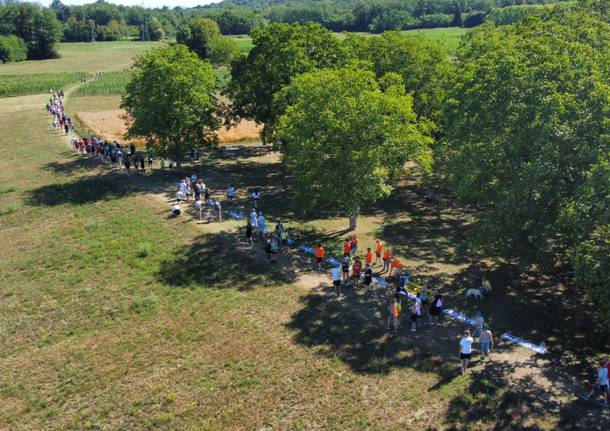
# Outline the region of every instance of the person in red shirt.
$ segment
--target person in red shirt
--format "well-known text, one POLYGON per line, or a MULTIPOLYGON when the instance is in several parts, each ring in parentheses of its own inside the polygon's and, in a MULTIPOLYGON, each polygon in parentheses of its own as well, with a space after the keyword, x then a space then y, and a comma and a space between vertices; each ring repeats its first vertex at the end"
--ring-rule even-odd
POLYGON ((390 263, 392 255, 392 253, 390 249, 386 249, 383 255, 383 272, 389 271, 390 269, 390 263))
POLYGON ((352 265, 352 273, 353 281, 355 288, 358 284, 361 276, 362 270, 362 264, 359 257, 356 257, 354 262, 352 265))
POLYGON ((323 265, 325 250, 321 245, 322 244, 318 244, 315 249, 314 251, 315 259, 318 269, 322 269, 323 265))
POLYGON ((372 263, 373 255, 371 251, 371 247, 367 248, 367 252, 365 255, 364 259, 365 265, 371 265, 372 263))
POLYGON ((375 253, 376 255, 376 259, 375 264, 382 265, 382 260, 381 260, 383 245, 381 241, 382 240, 377 239, 375 240, 376 244, 376 249, 375 253))
POLYGON ((344 253, 344 257, 348 257, 349 259, 351 252, 351 242, 349 238, 346 238, 343 247, 344 253))

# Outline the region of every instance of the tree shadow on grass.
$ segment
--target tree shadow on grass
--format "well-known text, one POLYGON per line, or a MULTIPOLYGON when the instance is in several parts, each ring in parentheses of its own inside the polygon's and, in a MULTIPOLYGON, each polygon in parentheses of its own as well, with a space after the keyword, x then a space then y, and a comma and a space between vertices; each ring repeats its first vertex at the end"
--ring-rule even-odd
POLYGON ((207 186, 212 190, 214 197, 223 199, 229 184, 233 184, 237 188, 238 196, 231 204, 223 200, 223 209, 234 209, 247 213, 254 207, 254 203, 249 194, 256 188, 262 192, 262 197, 258 203, 257 208, 275 221, 281 220, 286 221, 290 220, 307 221, 338 215, 330 206, 316 208, 315 214, 304 214, 296 207, 289 189, 290 178, 280 162, 276 161, 244 159, 226 160, 209 159, 205 158, 192 166, 184 169, 188 172, 194 172, 203 179, 207 186))
POLYGON ((392 248, 395 254, 399 254, 409 259, 421 260, 429 264, 440 263, 459 265, 465 264, 477 258, 476 254, 467 250, 467 238, 465 234, 472 219, 470 211, 451 207, 448 202, 436 200, 432 202, 426 202, 414 182, 403 181, 395 189, 391 196, 370 210, 371 214, 384 218, 378 236, 392 248))
POLYGON ((294 339, 299 343, 310 347, 315 346, 322 348, 322 352, 332 356, 337 356, 355 372, 374 374, 387 373, 393 369, 406 367, 428 372, 435 372, 442 377, 447 377, 447 368, 442 366, 446 352, 443 343, 438 343, 435 347, 426 342, 421 342, 427 337, 422 334, 411 335, 406 328, 408 324, 406 314, 403 318, 403 326, 397 336, 385 329, 387 314, 385 307, 386 290, 378 290, 366 295, 346 289, 344 300, 336 300, 333 295, 329 297, 315 293, 306 294, 301 300, 303 306, 293 316, 287 326, 295 332, 294 339))
POLYGON ((566 374, 561 365, 551 361, 541 367, 538 357, 534 355, 526 359, 512 362, 498 361, 485 363, 482 371, 470 372, 468 385, 461 394, 456 394, 451 400, 445 414, 447 423, 452 425, 450 429, 461 430, 471 429, 476 424, 476 429, 502 430, 537 430, 548 429, 551 424, 548 420, 559 420, 555 429, 605 430, 610 422, 602 410, 577 399, 575 393, 565 391, 570 390, 572 385, 562 381, 566 374), (542 369, 544 375, 550 379, 545 384, 526 371, 530 368, 542 369))
POLYGON ((54 206, 66 204, 81 205, 89 204, 101 201, 113 200, 137 193, 142 193, 143 191, 135 185, 112 173, 95 176, 81 177, 75 181, 70 182, 46 185, 38 188, 27 193, 26 198, 26 202, 30 205, 37 206, 54 206))
POLYGON ((88 172, 96 168, 103 166, 98 158, 75 156, 75 152, 65 152, 61 153, 61 156, 66 157, 70 157, 70 160, 66 162, 59 162, 55 161, 47 163, 43 166, 43 169, 51 171, 58 174, 68 175, 72 175, 83 172, 88 172))
POLYGON ((72 181, 46 185, 33 190, 26 194, 26 201, 31 205, 55 206, 65 204, 72 204, 81 205, 94 203, 99 201, 116 199, 136 194, 153 193, 161 193, 167 190, 169 185, 173 183, 182 176, 174 171, 156 169, 145 174, 139 173, 133 168, 128 175, 124 168, 114 168, 108 163, 101 162, 98 158, 76 157, 67 162, 50 162, 45 165, 45 169, 68 176, 75 176, 72 181), (86 175, 78 175, 82 173, 86 175))
POLYGON ((294 282, 298 275, 293 264, 291 256, 287 254, 279 255, 276 263, 270 263, 266 258, 261 244, 256 243, 251 246, 240 240, 239 234, 222 231, 218 233, 202 235, 197 238, 192 244, 181 247, 172 253, 170 257, 160 263, 157 277, 161 282, 170 286, 183 287, 227 288, 243 291, 250 290, 256 286, 271 287, 294 282))

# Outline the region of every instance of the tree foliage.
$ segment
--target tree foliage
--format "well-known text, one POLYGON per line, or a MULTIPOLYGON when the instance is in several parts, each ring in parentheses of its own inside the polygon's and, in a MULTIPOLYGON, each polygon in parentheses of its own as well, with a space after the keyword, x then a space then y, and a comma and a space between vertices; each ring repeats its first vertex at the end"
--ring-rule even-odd
POLYGON ((215 80, 212 67, 182 45, 159 47, 149 51, 137 59, 131 82, 127 86, 127 94, 123 99, 122 104, 132 120, 127 133, 128 137, 144 138, 157 154, 170 158, 180 163, 189 149, 213 145, 216 141, 215 131, 220 125, 216 113, 218 106, 214 96, 215 80))
POLYGON ((61 31, 61 26, 54 13, 50 10, 33 3, 9 3, 4 6, 0 5, 0 35, 14 35, 25 41, 27 48, 27 53, 28 59, 44 59, 53 58, 57 56, 55 45, 59 40, 61 31))
POLYGON ((428 39, 396 32, 387 32, 377 37, 349 36, 345 42, 347 51, 351 53, 353 57, 370 62, 378 79, 391 71, 402 75, 406 91, 414 96, 414 110, 419 114, 439 124, 444 108, 444 101, 449 83, 448 79, 451 69, 451 64, 446 52, 437 42, 428 39))
POLYGON ((338 69, 317 70, 297 76, 277 97, 288 108, 280 119, 277 132, 283 148, 283 161, 291 175, 299 208, 312 209, 321 204, 330 204, 351 216, 351 227, 355 229, 355 218, 360 207, 388 195, 390 191, 390 181, 400 173, 406 158, 418 161, 425 169, 429 168, 431 139, 427 134, 425 125, 420 124, 412 108, 412 97, 406 94, 396 74, 386 82, 399 84, 390 85, 382 92, 373 73, 356 67, 346 67, 338 69))
POLYGON ((9 62, 14 62, 23 61, 27 59, 27 47, 23 39, 13 35, 7 36, 0 36, 0 62, 6 63, 9 62))
POLYGON ((329 31, 316 24, 311 23, 306 25, 273 24, 265 28, 258 28, 252 34, 254 47, 247 56, 237 58, 232 65, 231 80, 228 86, 228 93, 233 101, 233 116, 237 118, 247 118, 265 124, 264 139, 269 140, 272 135, 273 126, 282 111, 274 101, 274 95, 283 89, 295 76, 314 69, 339 65, 345 61, 346 56, 338 39, 329 31))
POLYGON ((218 24, 213 20, 206 18, 198 18, 189 21, 180 28, 176 34, 176 38, 178 43, 186 45, 190 50, 194 52, 202 59, 208 59, 216 64, 228 64, 237 54, 237 48, 233 39, 222 37, 218 24))
POLYGON ((610 146, 610 26, 584 13, 555 13, 544 17, 529 17, 516 26, 498 28, 489 22, 470 33, 459 53, 459 66, 447 113, 446 138, 438 153, 440 167, 450 188, 461 201, 478 206, 482 211, 476 231, 476 242, 482 249, 529 261, 547 263, 558 257, 566 257, 566 251, 574 247, 575 235, 567 235, 561 222, 564 211, 579 195, 592 167, 608 156, 610 146))

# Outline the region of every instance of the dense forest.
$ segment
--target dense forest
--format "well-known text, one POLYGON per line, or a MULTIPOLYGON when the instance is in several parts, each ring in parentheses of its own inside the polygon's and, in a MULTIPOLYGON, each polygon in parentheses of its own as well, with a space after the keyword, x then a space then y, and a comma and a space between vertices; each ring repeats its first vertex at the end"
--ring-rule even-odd
MULTIPOLYGON (((149 9, 137 6, 125 6, 112 4, 102 0, 83 5, 65 5, 59 0, 53 0, 49 8, 44 8, 37 4, 6 0, 0 2, 0 61, 12 61, 23 58, 23 43, 27 48, 27 58, 51 58, 56 54, 53 46, 56 41, 78 42, 108 41, 125 39, 158 40, 165 38, 173 38, 183 25, 194 18, 209 18, 217 22, 222 34, 249 34, 255 27, 272 23, 300 23, 315 22, 332 31, 351 31, 380 33, 384 31, 456 26, 473 27, 481 24, 487 19, 495 20, 499 24, 508 24, 516 22, 528 14, 541 14, 558 6, 556 0, 314 0, 226 0, 220 3, 190 8, 182 7, 149 9), (18 36, 18 41, 6 36, 18 36)), ((561 7, 572 7, 570 2, 560 2, 561 7)))

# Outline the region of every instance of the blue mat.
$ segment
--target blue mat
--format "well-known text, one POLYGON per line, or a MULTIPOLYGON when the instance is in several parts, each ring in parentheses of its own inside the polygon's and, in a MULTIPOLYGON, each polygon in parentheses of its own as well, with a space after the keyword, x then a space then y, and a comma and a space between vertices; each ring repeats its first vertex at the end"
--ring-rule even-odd
POLYGON ((227 211, 226 214, 233 218, 237 220, 244 220, 244 217, 242 213, 237 213, 234 211, 227 211))

